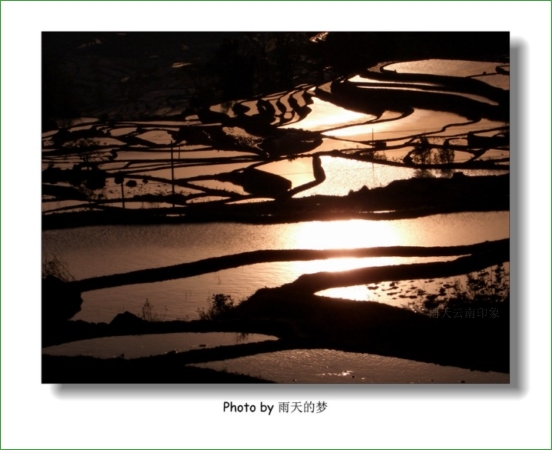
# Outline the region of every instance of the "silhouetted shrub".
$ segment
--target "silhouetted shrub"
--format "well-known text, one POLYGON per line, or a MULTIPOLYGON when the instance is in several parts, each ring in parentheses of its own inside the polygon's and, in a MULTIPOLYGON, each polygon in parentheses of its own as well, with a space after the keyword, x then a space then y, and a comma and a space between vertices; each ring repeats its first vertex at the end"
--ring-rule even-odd
POLYGON ((231 310, 235 307, 234 301, 230 295, 220 294, 213 294, 209 301, 209 306, 207 310, 203 309, 197 309, 201 320, 214 320, 222 318, 231 310))
POLYGON ((447 309, 458 308, 456 309, 479 307, 496 307, 500 305, 509 305, 509 299, 510 289, 509 274, 501 263, 498 265, 472 273, 467 274, 465 283, 461 283, 457 280, 452 287, 452 292, 447 292, 446 288, 446 284, 441 287, 438 294, 434 294, 426 295, 425 291, 419 290, 418 295, 426 298, 421 303, 416 301, 409 304, 410 308, 416 311, 424 314, 433 313, 447 309))
POLYGON ((165 307, 162 313, 157 312, 154 307, 149 301, 146 297, 146 300, 142 307, 141 312, 141 319, 151 322, 157 322, 162 321, 165 319, 167 308, 165 307))
POLYGON ((74 281, 74 277, 69 271, 65 263, 59 260, 56 255, 52 254, 43 254, 42 269, 42 278, 45 279, 49 276, 52 276, 64 282, 74 281))

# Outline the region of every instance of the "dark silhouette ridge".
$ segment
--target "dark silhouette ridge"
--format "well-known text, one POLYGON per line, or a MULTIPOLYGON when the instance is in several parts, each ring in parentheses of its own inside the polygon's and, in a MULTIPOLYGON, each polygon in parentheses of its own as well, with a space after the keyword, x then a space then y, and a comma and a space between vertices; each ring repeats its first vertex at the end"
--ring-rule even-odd
MULTIPOLYGON (((389 220, 437 214, 468 211, 500 211, 509 209, 509 174, 497 176, 483 176, 479 177, 459 176, 451 178, 415 178, 407 180, 397 180, 384 187, 371 189, 363 188, 344 197, 332 196, 315 196, 300 198, 280 197, 278 201, 272 201, 243 204, 228 204, 224 202, 188 204, 186 197, 179 195, 175 203, 186 206, 169 209, 165 208, 131 209, 109 208, 107 204, 92 203, 99 210, 47 215, 43 217, 42 230, 57 228, 106 224, 190 223, 209 222, 214 221, 252 223, 287 223, 314 220, 332 220, 352 218, 375 220, 389 220)), ((159 201, 172 201, 171 196, 147 197, 159 201)), ((232 200, 243 199, 239 195, 223 193, 232 200)), ((212 195, 223 194, 218 190, 210 190, 212 195)), ((423 169, 423 165, 411 164, 415 167, 423 169)))
POLYGON ((495 246, 489 245, 481 251, 475 252, 469 256, 465 256, 449 262, 435 262, 393 266, 361 268, 345 272, 324 272, 302 275, 295 281, 282 287, 292 291, 312 293, 330 288, 363 284, 377 283, 383 281, 395 281, 409 279, 425 279, 434 277, 439 278, 455 276, 477 271, 509 261, 509 240, 495 242, 495 246))
POLYGON ((103 32, 46 32, 42 34, 43 100, 43 122, 46 127, 52 120, 86 115, 103 110, 108 117, 127 116, 133 111, 135 116, 150 117, 156 114, 144 107, 149 94, 164 89, 168 83, 173 85, 172 97, 187 105, 187 110, 191 113, 207 105, 294 88, 299 80, 304 83, 321 84, 333 76, 359 72, 378 62, 434 58, 506 61, 509 53, 509 33, 505 32, 330 32, 324 41, 313 42, 308 39, 317 33, 283 32, 230 32, 186 33, 166 32, 162 33, 140 32, 117 33, 103 32), (177 69, 170 66, 178 61, 191 64, 177 69), (105 71, 104 66, 112 66, 116 72, 105 71))
POLYGON ((461 320, 447 319, 436 319, 404 309, 375 302, 365 302, 323 297, 284 288, 260 289, 235 309, 234 316, 253 320, 269 320, 295 326, 295 335, 302 339, 300 347, 325 348, 369 353, 466 368, 475 370, 509 372, 509 302, 491 305, 499 311, 496 319, 461 320))
POLYGON ((384 66, 377 71, 376 66, 364 69, 359 75, 363 77, 368 78, 367 82, 363 82, 353 83, 357 86, 364 86, 372 84, 369 80, 377 80, 382 87, 397 87, 398 83, 408 87, 412 87, 409 83, 417 83, 416 88, 423 90, 433 90, 446 92, 448 91, 478 95, 489 99, 503 105, 509 104, 509 92, 499 88, 490 85, 480 80, 466 77, 462 77, 427 74, 421 74, 405 72, 397 72, 389 70, 384 66), (385 81, 391 82, 387 85, 385 81))
MULTIPOLYGON (((147 322, 128 313, 119 315, 109 324, 88 324, 84 322, 68 322, 60 327, 43 342, 44 346, 75 340, 101 336, 196 331, 233 331, 268 333, 283 337, 280 341, 187 352, 134 360, 128 363, 98 360, 91 358, 74 358, 48 357, 43 376, 44 381, 60 376, 60 371, 72 382, 79 380, 92 380, 94 375, 103 372, 95 381, 104 382, 175 380, 173 372, 166 376, 150 374, 161 366, 174 369, 188 363, 227 359, 269 351, 298 348, 327 348, 377 354, 480 370, 509 371, 509 302, 486 304, 473 303, 473 307, 492 306, 498 313, 496 319, 482 320, 437 320, 408 310, 374 302, 359 302, 315 296, 313 292, 330 287, 362 283, 456 275, 478 270, 508 260, 508 239, 469 246, 437 248, 406 248, 407 252, 439 254, 474 251, 472 255, 459 258, 451 262, 416 264, 361 269, 329 274, 321 273, 300 276, 296 281, 278 288, 262 289, 217 320, 184 322, 147 322), (119 378, 131 367, 142 370, 140 375, 119 378), (105 375, 105 369, 114 365, 121 365, 121 372, 105 375)), ((386 250, 378 247, 377 252, 386 250)))
POLYGON ((327 39, 320 44, 329 59, 337 70, 346 73, 353 73, 382 61, 397 61, 435 58, 444 59, 460 59, 490 61, 502 61, 508 58, 509 54, 510 36, 508 32, 334 32, 328 34, 327 39))
POLYGON ((421 87, 415 86, 419 91, 408 89, 402 89, 396 84, 350 82, 344 79, 338 79, 331 84, 331 91, 316 88, 317 96, 347 109, 378 116, 387 110, 395 111, 407 114, 414 108, 418 108, 456 113, 471 120, 478 120, 482 118, 487 118, 491 120, 509 121, 509 93, 477 80, 467 78, 402 74, 387 74, 382 77, 375 76, 368 72, 369 76, 375 79, 382 79, 409 82, 430 82, 436 85, 421 87), (474 100, 460 95, 455 95, 455 92, 477 95, 496 101, 497 105, 474 100))
POLYGON ((56 326, 60 323, 68 320, 80 311, 82 303, 81 292, 78 288, 71 284, 64 281, 53 275, 47 275, 42 281, 42 314, 43 326, 56 326))
POLYGON ((80 320, 73 320, 57 323, 56 327, 51 327, 48 332, 43 334, 42 347, 44 348, 69 342, 96 338, 133 335, 161 334, 172 333, 196 333, 219 332, 250 333, 259 333, 289 339, 294 338, 295 332, 292 325, 266 320, 250 320, 246 318, 232 318, 232 320, 197 320, 149 321, 127 312, 117 314, 110 323, 93 323, 80 320))
POLYGON ((69 357, 43 355, 42 360, 42 382, 47 384, 106 383, 113 384, 172 383, 203 384, 207 383, 224 384, 244 383, 251 384, 272 382, 255 377, 187 366, 165 359, 153 361, 147 360, 127 360, 120 358, 109 359, 105 360, 83 356, 69 357))
MULTIPOLYGON (((361 249, 320 250, 262 250, 218 257, 161 268, 146 269, 122 274, 116 274, 76 281, 70 284, 81 292, 131 284, 148 283, 195 276, 250 264, 281 261, 313 260, 340 257, 396 256, 447 256, 473 254, 480 254, 484 252, 496 252, 507 253, 509 246, 509 239, 487 242, 466 246, 444 247, 384 247, 361 249)), ((463 273, 478 269, 469 269, 470 264, 464 264, 463 273)), ((377 268, 384 272, 391 267, 377 268)))

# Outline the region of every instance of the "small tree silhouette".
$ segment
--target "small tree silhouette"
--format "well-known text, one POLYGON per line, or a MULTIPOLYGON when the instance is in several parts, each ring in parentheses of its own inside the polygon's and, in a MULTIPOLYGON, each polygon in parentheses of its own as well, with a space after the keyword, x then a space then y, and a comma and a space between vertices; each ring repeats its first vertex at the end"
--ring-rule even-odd
POLYGON ((412 151, 412 158, 415 163, 422 165, 431 164, 431 147, 427 138, 423 136, 420 139, 420 144, 416 145, 415 150, 412 151))
POLYGON ((220 294, 213 294, 209 301, 209 306, 207 310, 203 309, 197 309, 201 320, 215 320, 224 317, 228 312, 234 308, 234 301, 230 295, 220 294))
POLYGON ((142 307, 141 312, 141 318, 146 321, 155 322, 163 321, 166 315, 167 309, 165 306, 164 312, 160 314, 161 313, 156 312, 154 307, 149 301, 146 297, 146 300, 142 307))

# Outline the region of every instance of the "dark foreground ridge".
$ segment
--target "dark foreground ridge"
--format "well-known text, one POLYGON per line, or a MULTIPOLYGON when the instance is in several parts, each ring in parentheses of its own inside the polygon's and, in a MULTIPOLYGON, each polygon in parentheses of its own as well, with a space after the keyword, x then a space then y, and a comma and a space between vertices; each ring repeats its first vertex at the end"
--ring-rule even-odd
POLYGON ((238 383, 242 384, 271 383, 269 381, 251 376, 188 366, 176 363, 169 357, 157 358, 154 362, 146 359, 128 360, 115 358, 103 360, 84 356, 68 357, 43 355, 42 366, 42 383, 68 384, 87 383, 122 383, 126 384, 149 383, 231 384, 238 383))

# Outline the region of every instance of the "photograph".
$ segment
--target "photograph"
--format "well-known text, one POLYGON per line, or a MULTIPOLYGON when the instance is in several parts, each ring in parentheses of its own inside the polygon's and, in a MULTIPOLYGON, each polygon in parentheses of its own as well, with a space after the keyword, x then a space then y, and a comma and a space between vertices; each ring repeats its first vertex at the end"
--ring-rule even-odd
POLYGON ((42 384, 471 384, 506 385, 511 383, 510 272, 510 31, 187 31, 121 31, 41 31, 41 282, 40 380, 42 384))

